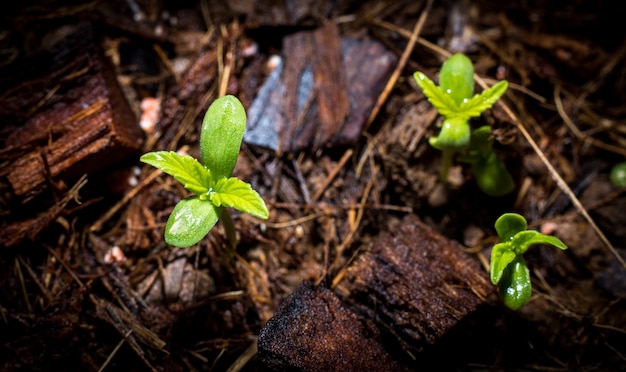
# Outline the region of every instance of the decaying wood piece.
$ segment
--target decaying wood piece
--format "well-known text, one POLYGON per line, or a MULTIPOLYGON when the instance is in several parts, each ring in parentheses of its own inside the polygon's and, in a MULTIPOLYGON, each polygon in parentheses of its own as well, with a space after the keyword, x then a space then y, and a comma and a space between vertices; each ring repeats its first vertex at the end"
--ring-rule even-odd
POLYGON ((265 369, 273 371, 295 370, 304 371, 394 371, 409 370, 393 359, 380 342, 380 335, 372 332, 364 326, 358 316, 344 306, 336 295, 328 289, 304 282, 282 304, 275 315, 267 324, 259 336, 259 364, 265 369))
POLYGON ((362 315, 376 320, 379 327, 392 334, 405 349, 419 353, 426 345, 433 344, 462 319, 476 309, 494 289, 485 272, 474 259, 462 251, 460 244, 446 238, 436 232, 413 216, 407 216, 395 231, 385 233, 367 249, 369 253, 362 255, 349 269, 337 288, 339 296, 352 305, 362 315))
POLYGON ((285 72, 284 77, 285 87, 282 114, 283 119, 278 148, 279 154, 283 148, 289 151, 310 146, 318 148, 329 142, 342 128, 350 112, 350 105, 344 66, 342 58, 341 43, 337 27, 334 23, 330 22, 326 25, 312 32, 302 32, 286 37, 284 41, 284 53, 290 57, 285 60, 285 72), (298 90, 306 90, 299 86, 303 74, 308 74, 313 77, 304 102, 302 102, 302 95, 298 90), (316 104, 317 115, 308 115, 298 116, 309 111, 307 107, 313 104, 314 99, 316 104))
POLYGON ((248 111, 249 123, 243 140, 248 143, 272 149, 280 153, 299 151, 308 148, 318 148, 355 142, 360 136, 363 125, 395 62, 395 56, 378 43, 370 40, 341 39, 335 24, 331 22, 315 31, 304 31, 284 38, 284 60, 265 81, 248 111))
MULTIPOLYGON (((428 346, 434 344, 463 319, 478 308, 494 290, 477 261, 463 251, 458 243, 447 239, 425 225, 416 216, 408 215, 395 230, 381 234, 379 238, 363 249, 364 253, 350 266, 332 294, 326 289, 304 287, 297 290, 289 297, 259 335, 259 355, 261 363, 269 368, 290 369, 308 371, 339 370, 343 368, 324 368, 343 361, 347 357, 343 347, 357 348, 362 358, 368 357, 362 346, 375 341, 392 353, 399 366, 403 366, 408 354, 416 356, 428 346), (342 335, 365 338, 360 340, 342 341, 342 335), (343 316, 347 321, 335 314, 352 314, 343 316)), ((383 354, 379 358, 389 357, 383 354)))
POLYGON ((27 81, 15 80, 16 86, 6 88, 0 99, 0 105, 5 107, 0 114, 3 121, 17 128, 5 139, 1 157, 11 162, 4 172, 16 196, 28 199, 37 195, 52 182, 64 181, 101 170, 140 150, 143 134, 134 115, 120 89, 116 77, 116 73, 99 45, 91 27, 85 26, 56 46, 50 55, 26 65, 19 78, 27 81))
POLYGON ((62 214, 68 203, 72 200, 77 198, 80 188, 84 186, 86 182, 85 178, 81 178, 66 194, 61 200, 46 210, 33 217, 14 222, 0 229, 0 246, 7 248, 15 246, 25 240, 29 239, 33 239, 37 237, 41 231, 47 227, 62 214))

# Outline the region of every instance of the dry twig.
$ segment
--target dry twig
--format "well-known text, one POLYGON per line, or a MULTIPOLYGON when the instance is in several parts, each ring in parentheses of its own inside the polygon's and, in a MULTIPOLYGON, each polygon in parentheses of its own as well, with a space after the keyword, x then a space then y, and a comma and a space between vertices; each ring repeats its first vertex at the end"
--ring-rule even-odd
POLYGON ((396 83, 398 78, 402 72, 413 50, 425 21, 432 6, 433 0, 428 0, 425 7, 417 21, 411 34, 406 47, 397 65, 373 108, 371 113, 362 130, 366 131, 376 118, 382 106, 386 101, 396 83))

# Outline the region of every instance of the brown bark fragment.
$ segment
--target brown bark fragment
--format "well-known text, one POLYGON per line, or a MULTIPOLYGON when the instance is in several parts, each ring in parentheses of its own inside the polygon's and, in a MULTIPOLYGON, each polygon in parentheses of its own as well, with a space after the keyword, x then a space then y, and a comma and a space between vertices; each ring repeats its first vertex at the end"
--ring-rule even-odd
MULTIPOLYGON (((283 99, 281 114, 282 121, 278 123, 278 130, 280 134, 279 141, 277 145, 277 153, 282 153, 283 149, 288 152, 292 145, 293 138, 299 136, 296 132, 297 128, 303 120, 303 118, 298 119, 298 115, 302 109, 298 110, 299 98, 299 94, 290 94, 290 92, 298 92, 301 78, 308 64, 308 59, 311 53, 310 36, 310 32, 301 32, 293 35, 289 36, 284 39, 284 52, 290 58, 286 58, 284 64, 284 90, 282 95, 283 99)), ((310 95, 307 95, 307 103, 311 99, 310 95)))
POLYGON ((350 112, 350 104, 345 70, 342 56, 340 35, 335 22, 329 22, 327 25, 313 32, 313 50, 311 63, 317 94, 317 100, 321 130, 315 138, 314 147, 319 147, 329 141, 340 132, 350 112))
POLYGON ((27 239, 35 239, 39 234, 43 230, 48 226, 62 214, 67 204, 72 200, 77 198, 79 190, 87 182, 81 178, 77 184, 72 187, 60 201, 51 207, 35 216, 24 220, 17 221, 2 227, 0 230, 0 246, 7 248, 12 247, 27 239))
POLYGON ((462 251, 459 244, 442 236, 421 222, 416 216, 410 215, 403 220, 396 230, 384 233, 366 248, 364 253, 348 270, 333 292, 320 287, 312 288, 310 284, 301 285, 283 304, 261 332, 259 338, 259 351, 260 365, 273 370, 325 371, 330 370, 402 370, 409 354, 416 355, 427 346, 435 343, 447 332, 477 308, 494 290, 485 273, 474 259, 462 251))
POLYGON ((300 151, 309 148, 319 148, 352 143, 358 139, 365 121, 386 81, 396 58, 376 41, 340 39, 336 24, 331 23, 313 32, 300 32, 284 38, 284 61, 266 80, 248 111, 249 122, 244 139, 247 143, 269 148, 281 153, 300 151))
POLYGON ((283 113, 282 117, 286 119, 279 129, 281 133, 278 152, 291 151, 295 148, 301 148, 308 147, 319 148, 330 142, 342 129, 350 112, 350 100, 348 96, 348 89, 339 33, 336 23, 330 22, 326 25, 312 32, 301 32, 285 38, 285 55, 286 55, 284 75, 285 89, 283 96, 283 113), (309 80, 302 76, 307 73, 309 67, 312 74, 312 82, 304 82, 310 89, 301 89, 302 79, 309 80), (317 105, 311 108, 317 119, 305 115, 314 100, 317 105), (306 95, 305 102, 298 102, 301 91, 306 95))
POLYGON ((394 335, 401 345, 411 351, 420 352, 426 345, 433 344, 457 323, 477 308, 494 289, 486 274, 474 259, 462 251, 459 244, 442 236, 424 224, 417 217, 409 215, 395 231, 385 233, 369 247, 369 253, 363 255, 348 270, 343 280, 339 283, 338 294, 367 318, 375 319, 379 327, 394 335))
POLYGON ((118 85, 115 72, 99 46, 91 28, 85 26, 62 42, 49 57, 53 61, 48 64, 43 60, 31 66, 30 74, 47 66, 58 67, 62 70, 45 70, 41 77, 21 76, 30 80, 37 88, 35 93, 30 83, 24 83, 9 89, 12 94, 2 96, 0 106, 6 105, 12 110, 0 113, 13 115, 12 119, 24 123, 5 139, 3 157, 13 160, 6 170, 7 177, 16 195, 28 198, 38 195, 47 185, 47 180, 55 181, 71 179, 81 175, 101 170, 130 155, 139 151, 143 136, 136 119, 118 85), (39 100, 33 100, 33 93, 39 100))
POLYGON ((313 286, 305 281, 283 303, 261 332, 258 343, 260 364, 266 369, 276 371, 394 371, 407 369, 393 359, 378 340, 379 335, 370 333, 355 314, 342 305, 340 300, 328 289, 313 286))
POLYGON ((292 148, 307 147, 319 148, 330 141, 342 128, 350 112, 350 107, 339 33, 335 23, 329 22, 326 26, 319 28, 312 32, 302 32, 286 37, 284 41, 284 51, 287 56, 284 73, 285 91, 283 97, 282 116, 284 120, 280 128, 281 134, 277 152, 281 153, 283 148, 290 152, 292 148), (312 89, 306 93, 306 102, 299 102, 301 86, 301 81, 309 68, 312 73, 312 89), (316 108, 318 120, 312 119, 304 115, 312 104, 314 99, 317 104, 316 108))

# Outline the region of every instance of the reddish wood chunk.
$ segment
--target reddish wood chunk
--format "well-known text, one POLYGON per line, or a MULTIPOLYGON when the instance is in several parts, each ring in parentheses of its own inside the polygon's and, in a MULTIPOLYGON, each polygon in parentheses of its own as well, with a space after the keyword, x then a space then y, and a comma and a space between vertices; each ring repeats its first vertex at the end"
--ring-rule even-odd
POLYGON ((118 84, 115 72, 99 45, 90 27, 84 27, 54 47, 50 54, 26 65, 16 85, 8 90, 12 93, 0 96, 0 106, 5 106, 0 115, 5 120, 14 120, 15 130, 5 139, 1 157, 10 161, 6 174, 15 194, 26 199, 36 196, 51 182, 66 181, 81 175, 99 171, 140 150, 143 137, 143 133, 118 84))
POLYGON ((370 252, 362 255, 349 269, 337 288, 340 297, 355 308, 366 318, 375 319, 379 327, 391 333, 398 343, 408 350, 418 352, 428 345, 433 344, 455 325, 485 302, 486 297, 494 292, 494 287, 477 261, 463 251, 461 245, 444 237, 423 223, 415 216, 409 214, 395 230, 383 234, 366 249, 370 252))
POLYGON ((494 288, 475 259, 463 251, 458 243, 447 239, 422 223, 416 216, 410 215, 393 231, 385 233, 363 250, 367 252, 358 258, 332 292, 326 289, 305 284, 299 287, 281 306, 274 316, 262 330, 259 337, 259 358, 261 366, 273 370, 323 371, 330 370, 401 370, 412 363, 409 354, 416 357, 428 346, 434 344, 445 334, 485 302, 486 297, 494 293, 494 288))
POLYGON ((259 361, 262 368, 274 371, 398 371, 409 369, 394 360, 381 344, 377 334, 370 332, 353 312, 346 308, 330 290, 320 287, 314 287, 307 282, 300 285, 282 304, 275 315, 267 324, 259 335, 259 361))

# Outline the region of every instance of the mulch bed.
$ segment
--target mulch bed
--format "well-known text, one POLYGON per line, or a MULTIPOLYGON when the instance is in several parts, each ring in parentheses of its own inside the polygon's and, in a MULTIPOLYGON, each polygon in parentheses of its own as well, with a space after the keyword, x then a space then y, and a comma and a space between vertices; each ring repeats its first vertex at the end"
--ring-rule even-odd
POLYGON ((610 169, 626 157, 626 45, 621 21, 626 7, 605 1, 497 4, 489 2, 287 1, 184 2, 120 1, 99 2, 32 1, 0 5, 0 296, 0 370, 333 370, 415 369, 466 370, 622 370, 626 365, 626 226, 626 192, 609 181, 610 169), (220 223, 200 243, 186 250, 168 246, 163 239, 164 223, 178 201, 190 195, 176 180, 138 161, 141 153, 175 149, 199 158, 199 131, 204 113, 213 100, 226 93, 239 97, 248 113, 248 128, 234 175, 254 185, 271 210, 268 221, 233 212, 239 243, 236 250, 230 248, 220 223), (490 124, 496 149, 517 182, 514 192, 501 198, 488 197, 480 192, 468 167, 455 163, 445 184, 439 182, 440 153, 428 144, 442 120, 414 83, 412 73, 419 70, 435 80, 444 58, 457 51, 467 54, 475 64, 477 86, 507 79, 510 86, 502 102, 471 123, 473 127, 490 124), (557 236, 571 248, 564 251, 536 245, 526 255, 534 284, 530 304, 516 312, 505 308, 488 279, 489 254, 497 239, 493 224, 504 211, 525 215, 530 228, 557 236))

